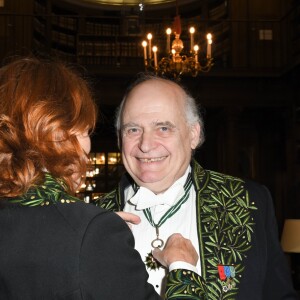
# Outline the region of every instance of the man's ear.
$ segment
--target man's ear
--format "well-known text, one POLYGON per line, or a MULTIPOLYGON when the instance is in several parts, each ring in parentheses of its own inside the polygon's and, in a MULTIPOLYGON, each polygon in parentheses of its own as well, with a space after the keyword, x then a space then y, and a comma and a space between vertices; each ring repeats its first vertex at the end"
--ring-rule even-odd
POLYGON ((192 125, 190 131, 190 139, 191 149, 195 149, 198 145, 200 141, 200 135, 201 131, 200 124, 198 123, 196 123, 192 125))

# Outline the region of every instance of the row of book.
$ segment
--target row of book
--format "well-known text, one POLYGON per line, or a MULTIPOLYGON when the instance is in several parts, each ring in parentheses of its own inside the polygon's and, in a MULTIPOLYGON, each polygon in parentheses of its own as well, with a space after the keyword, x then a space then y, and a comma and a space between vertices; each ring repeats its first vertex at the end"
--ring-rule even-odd
POLYGON ((78 44, 77 51, 78 55, 82 55, 105 56, 113 56, 134 57, 142 57, 143 53, 142 47, 138 44, 134 42, 106 43, 84 41, 86 42, 79 42, 78 44))
POLYGON ((120 30, 120 26, 117 24, 110 24, 86 21, 85 26, 85 34, 101 36, 114 36, 119 35, 120 30))
POLYGON ((56 15, 55 16, 51 16, 51 24, 54 25, 55 25, 64 29, 72 30, 73 31, 77 30, 77 19, 70 17, 68 17, 56 15))
POLYGON ((76 49, 76 40, 74 35, 67 34, 62 32, 52 30, 51 34, 51 38, 52 42, 75 49, 74 50, 76 49))
POLYGON ((106 56, 108 57, 102 56, 94 56, 87 55, 83 56, 78 56, 76 61, 80 64, 85 65, 93 65, 108 66, 112 66, 116 68, 127 67, 131 66, 143 68, 143 59, 139 57, 138 58, 134 57, 116 57, 106 56))

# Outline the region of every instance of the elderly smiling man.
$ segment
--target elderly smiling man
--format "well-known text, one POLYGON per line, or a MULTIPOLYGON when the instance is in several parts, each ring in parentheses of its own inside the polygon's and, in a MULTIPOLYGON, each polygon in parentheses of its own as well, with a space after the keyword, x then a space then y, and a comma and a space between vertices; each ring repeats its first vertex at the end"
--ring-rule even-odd
POLYGON ((193 152, 204 140, 202 117, 198 112, 194 99, 180 86, 172 81, 152 76, 142 76, 128 90, 124 97, 117 114, 116 125, 124 165, 127 172, 122 178, 118 187, 98 202, 99 206, 115 211, 124 211, 136 214, 140 217, 141 223, 132 225, 132 232, 135 238, 135 246, 144 261, 149 274, 149 281, 162 296, 164 293, 167 270, 152 257, 152 250, 162 249, 170 234, 179 233, 192 242, 199 256, 196 269, 187 263, 179 262, 176 267, 199 272, 204 284, 197 291, 198 299, 234 299, 251 300, 297 299, 292 287, 289 272, 278 240, 276 223, 270 195, 265 187, 255 183, 204 169, 192 158, 193 152))

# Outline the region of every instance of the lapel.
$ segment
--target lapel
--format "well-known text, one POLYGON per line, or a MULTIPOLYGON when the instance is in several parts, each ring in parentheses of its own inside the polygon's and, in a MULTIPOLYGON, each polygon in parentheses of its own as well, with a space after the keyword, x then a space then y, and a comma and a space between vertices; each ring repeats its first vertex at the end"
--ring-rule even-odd
POLYGON ((197 227, 199 242, 199 247, 201 263, 201 274, 205 281, 207 286, 209 299, 234 299, 238 291, 240 280, 243 274, 247 253, 251 247, 251 242, 254 225, 254 221, 252 215, 252 211, 256 209, 255 204, 250 201, 248 193, 244 187, 244 181, 236 178, 215 172, 205 170, 196 162, 192 161, 193 179, 197 197, 196 201, 197 215, 197 227))

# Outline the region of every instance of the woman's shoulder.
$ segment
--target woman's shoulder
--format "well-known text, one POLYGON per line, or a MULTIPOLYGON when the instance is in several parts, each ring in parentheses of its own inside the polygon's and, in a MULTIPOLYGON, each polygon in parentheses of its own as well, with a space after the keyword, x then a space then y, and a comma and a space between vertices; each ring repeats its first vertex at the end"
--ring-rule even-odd
POLYGON ((85 231, 88 225, 96 218, 100 218, 108 214, 112 219, 114 214, 102 208, 96 206, 92 204, 88 204, 82 201, 72 203, 59 203, 55 204, 56 209, 67 222, 76 230, 81 230, 85 231))

